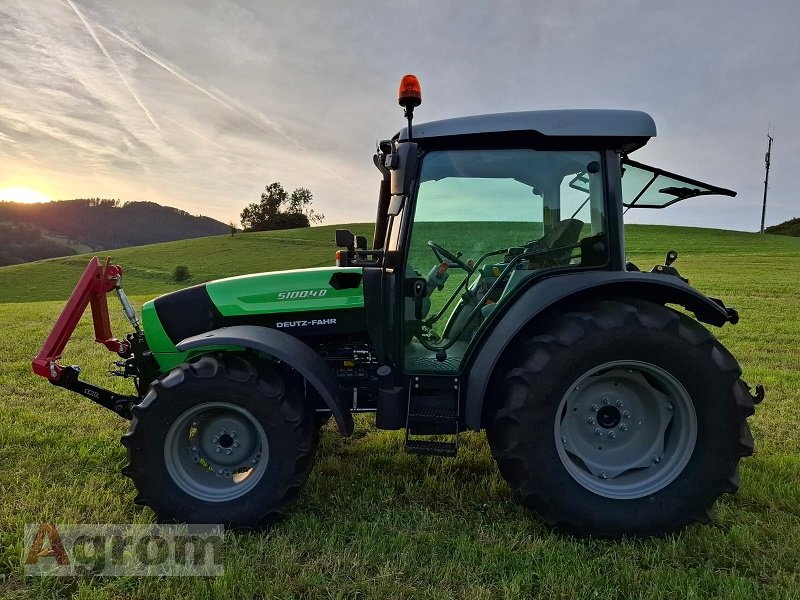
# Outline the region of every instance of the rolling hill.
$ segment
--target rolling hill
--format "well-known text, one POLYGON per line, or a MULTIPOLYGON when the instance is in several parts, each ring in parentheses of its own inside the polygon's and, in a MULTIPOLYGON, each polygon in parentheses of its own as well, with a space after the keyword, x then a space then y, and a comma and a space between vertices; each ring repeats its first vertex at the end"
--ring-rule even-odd
POLYGON ((778 224, 766 227, 764 232, 771 234, 789 236, 800 237, 800 218, 793 218, 778 224))
POLYGON ((229 226, 208 217, 192 215, 184 211, 150 202, 125 202, 95 198, 91 199, 56 201, 38 204, 29 204, 0 201, 0 238, 3 242, 0 252, 0 265, 14 264, 51 257, 70 255, 82 252, 224 234, 229 232, 229 226))
MULTIPOLYGON (((66 299, 91 256, 107 256, 125 268, 123 283, 128 294, 154 295, 213 279, 249 273, 333 265, 334 258, 334 229, 347 227, 357 234, 372 237, 373 224, 344 224, 300 229, 217 236, 124 248, 106 252, 96 252, 0 268, 0 302, 16 302, 66 299), (189 280, 179 283, 174 280, 175 266, 186 265, 191 275, 189 280)), ((675 266, 694 280, 710 281, 721 288, 716 294, 735 287, 739 282, 722 275, 721 262, 759 263, 767 256, 800 257, 800 240, 779 236, 697 228, 639 225, 628 225, 626 229, 627 256, 645 270, 662 261, 667 250, 676 249, 680 256, 675 266)), ((455 250, 464 249, 459 233, 449 228, 436 237, 444 246, 455 250)))

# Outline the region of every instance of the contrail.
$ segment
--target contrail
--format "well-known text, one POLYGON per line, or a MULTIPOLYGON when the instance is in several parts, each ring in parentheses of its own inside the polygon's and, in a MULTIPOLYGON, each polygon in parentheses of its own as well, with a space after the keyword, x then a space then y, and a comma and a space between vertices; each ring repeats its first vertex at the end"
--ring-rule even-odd
POLYGON ((222 96, 213 93, 188 78, 155 54, 135 41, 110 30, 102 25, 96 24, 101 30, 136 52, 147 58, 157 65, 171 74, 178 79, 227 109, 237 114, 256 127, 268 133, 275 132, 303 152, 309 155, 316 164, 352 189, 352 184, 340 175, 319 161, 310 150, 298 141, 287 134, 279 125, 262 114, 252 109, 244 109, 240 104, 228 98, 223 93, 222 96))
POLYGON ((148 110, 126 80, 115 61, 106 49, 94 32, 88 21, 84 17, 71 0, 65 0, 66 4, 71 8, 87 30, 92 38, 103 54, 109 61, 126 88, 145 114, 148 119, 154 127, 158 130, 160 129, 148 110))
POLYGON ((194 130, 183 124, 167 116, 162 113, 159 113, 159 117, 167 120, 180 127, 190 133, 202 139, 207 142, 216 146, 223 150, 227 150, 223 145, 194 130))

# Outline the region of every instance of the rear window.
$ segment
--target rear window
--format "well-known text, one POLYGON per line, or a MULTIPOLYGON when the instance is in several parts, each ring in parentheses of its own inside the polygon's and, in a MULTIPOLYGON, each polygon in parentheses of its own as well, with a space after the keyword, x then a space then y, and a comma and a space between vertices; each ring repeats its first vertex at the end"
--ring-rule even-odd
POLYGON ((623 205, 627 208, 663 208, 682 200, 705 195, 716 195, 735 196, 737 192, 664 171, 660 169, 625 159, 622 163, 622 177, 623 205))

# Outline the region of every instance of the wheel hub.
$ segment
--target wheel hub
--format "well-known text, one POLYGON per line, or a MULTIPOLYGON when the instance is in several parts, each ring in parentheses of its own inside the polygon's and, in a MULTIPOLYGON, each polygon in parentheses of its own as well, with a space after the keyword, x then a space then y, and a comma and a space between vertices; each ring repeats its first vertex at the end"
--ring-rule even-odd
POLYGON ((253 424, 243 415, 232 414, 227 411, 223 413, 213 412, 209 415, 199 415, 200 422, 198 426, 199 456, 205 460, 214 468, 215 472, 219 472, 219 467, 223 467, 223 474, 232 468, 240 468, 251 465, 257 451, 257 436, 253 424))
POLYGON ((177 485, 192 496, 209 501, 226 501, 243 495, 256 484, 263 474, 268 460, 268 442, 264 429, 251 413, 234 404, 215 402, 196 406, 186 411, 174 422, 165 439, 165 460, 168 471, 177 485))
POLYGON ((597 417, 597 423, 602 427, 606 429, 611 429, 617 426, 620 422, 622 417, 620 412, 615 406, 604 406, 598 410, 597 417))
POLYGON ((659 367, 639 361, 616 361, 601 365, 581 376, 569 389, 562 400, 555 426, 557 448, 562 463, 573 478, 586 488, 602 496, 613 498, 637 498, 662 489, 678 476, 691 456, 697 436, 697 422, 691 398, 677 379, 659 367))

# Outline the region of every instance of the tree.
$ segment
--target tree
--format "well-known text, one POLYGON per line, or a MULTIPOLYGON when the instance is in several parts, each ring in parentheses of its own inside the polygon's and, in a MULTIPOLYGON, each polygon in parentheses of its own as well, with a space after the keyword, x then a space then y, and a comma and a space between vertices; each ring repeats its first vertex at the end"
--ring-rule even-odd
POLYGON ((241 214, 241 223, 246 231, 258 231, 307 227, 312 223, 319 223, 324 219, 324 215, 315 212, 311 207, 313 196, 307 188, 298 188, 289 195, 279 182, 273 182, 265 187, 259 202, 246 205, 241 214))
POLYGON ((311 206, 313 198, 311 191, 305 188, 299 188, 293 191, 289 199, 288 212, 304 215, 311 224, 321 223, 324 219, 324 214, 315 212, 311 206))

